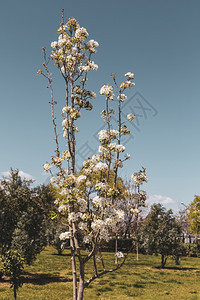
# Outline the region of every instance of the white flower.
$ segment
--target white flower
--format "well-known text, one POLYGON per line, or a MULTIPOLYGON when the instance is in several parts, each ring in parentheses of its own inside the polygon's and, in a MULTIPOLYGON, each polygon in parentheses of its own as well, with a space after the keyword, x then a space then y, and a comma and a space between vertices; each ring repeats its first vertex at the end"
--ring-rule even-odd
POLYGON ((93 62, 95 61, 88 61, 88 64, 91 70, 98 70, 98 65, 93 62))
POLYGON ((123 101, 127 99, 127 96, 125 94, 121 94, 118 96, 118 100, 123 101))
POLYGON ((148 180, 148 179, 144 171, 140 171, 137 173, 133 173, 131 176, 132 182, 133 180, 135 184, 140 185, 144 183, 142 182, 147 182, 148 180))
POLYGON ((81 175, 77 177, 77 180, 78 184, 79 184, 85 181, 87 177, 85 175, 81 175))
POLYGON ((92 47, 92 49, 99 46, 98 42, 97 42, 92 39, 93 40, 91 40, 86 43, 86 47, 89 48, 89 51, 92 47))
POLYGON ((123 258, 124 256, 125 255, 121 252, 118 252, 114 255, 118 258, 123 258))
POLYGON ((82 230, 86 230, 87 228, 87 224, 83 222, 80 222, 78 225, 79 229, 82 230))
POLYGON ((104 226, 104 221, 102 220, 96 219, 98 220, 93 221, 91 224, 91 228, 95 231, 97 231, 103 228, 104 226))
POLYGON ((52 168, 52 165, 48 163, 47 163, 43 165, 44 171, 47 172, 52 168))
POLYGON ((55 41, 51 43, 51 47, 54 48, 56 48, 58 46, 58 42, 56 41, 55 41))
POLYGON ((126 116, 129 121, 131 121, 135 118, 135 114, 134 116, 131 112, 130 114, 126 114, 128 115, 126 116))
POLYGON ((75 37, 81 40, 82 41, 83 41, 88 37, 88 33, 86 29, 83 27, 79 28, 78 28, 75 33, 75 37))
POLYGON ((66 151, 64 151, 62 155, 62 159, 65 159, 69 160, 71 157, 70 153, 67 149, 66 151))
POLYGON ((126 159, 130 159, 131 155, 127 153, 126 153, 125 157, 126 159))
POLYGON ((55 205, 59 204, 59 200, 57 198, 54 202, 55 205))
POLYGON ((100 182, 95 185, 95 189, 99 190, 103 190, 106 191, 107 189, 107 185, 104 183, 100 182))
POLYGON ((65 106, 64 108, 63 106, 62 113, 69 112, 71 108, 71 106, 65 106))
POLYGON ((105 147, 101 145, 100 145, 98 149, 98 151, 104 153, 108 152, 108 149, 105 147))
POLYGON ((67 208, 67 206, 65 205, 60 205, 58 208, 58 212, 63 213, 61 212, 66 212, 67 208))
POLYGON ((102 130, 98 133, 99 137, 99 140, 100 142, 105 140, 109 139, 109 135, 107 130, 102 130))
POLYGON ((123 89, 128 88, 132 86, 135 86, 135 83, 130 81, 131 80, 124 82, 121 83, 120 88, 125 88, 123 89))
POLYGON ((57 182, 57 179, 54 177, 53 176, 50 180, 50 183, 53 184, 57 182))
POLYGON ((74 222, 78 220, 79 215, 74 212, 70 213, 69 213, 68 217, 69 223, 70 221, 74 222))
POLYGON ((124 152, 125 151, 125 147, 124 146, 120 144, 121 145, 116 145, 115 147, 115 151, 118 152, 124 152))
POLYGON ((93 91, 90 92, 90 97, 95 98, 96 98, 96 93, 93 91))
POLYGON ((65 196, 68 194, 68 189, 64 188, 62 188, 60 192, 60 195, 65 196))
POLYGON ((91 240, 90 236, 87 235, 83 237, 83 243, 90 243, 91 241, 91 240))
POLYGON ((63 232, 65 233, 61 233, 59 237, 60 240, 65 240, 70 238, 70 232, 63 232))
POLYGON ((130 211, 132 213, 136 215, 139 214, 140 210, 135 208, 131 208, 130 211))
POLYGON ((130 72, 127 72, 125 75, 125 77, 129 77, 127 78, 132 79, 134 78, 134 74, 130 72))
POLYGON ((96 260, 101 261, 102 259, 102 257, 100 256, 95 256, 96 260))
POLYGON ((87 208, 87 201, 85 199, 81 198, 79 199, 77 200, 79 201, 77 201, 79 205, 80 212, 85 212, 87 208))
POLYGON ((124 218, 124 211, 120 210, 117 210, 116 213, 118 221, 119 220, 123 220, 124 218))
POLYGON ((99 161, 100 159, 100 155, 96 155, 94 154, 91 159, 93 163, 95 163, 99 161))
POLYGON ((118 130, 113 129, 109 131, 111 132, 110 133, 113 138, 115 138, 118 134, 119 133, 118 130))
POLYGON ((85 66, 80 66, 78 67, 80 71, 82 71, 86 72, 86 73, 90 71, 90 67, 87 65, 85 66))
POLYGON ((98 207, 103 207, 105 204, 106 203, 105 198, 97 196, 92 199, 93 204, 97 207, 100 206, 98 207))
POLYGON ((106 171, 108 169, 108 165, 105 163, 100 162, 96 164, 94 168, 94 171, 106 171))
POLYGON ((100 94, 103 95, 107 95, 108 96, 112 94, 113 92, 113 87, 108 84, 105 84, 100 90, 100 94))

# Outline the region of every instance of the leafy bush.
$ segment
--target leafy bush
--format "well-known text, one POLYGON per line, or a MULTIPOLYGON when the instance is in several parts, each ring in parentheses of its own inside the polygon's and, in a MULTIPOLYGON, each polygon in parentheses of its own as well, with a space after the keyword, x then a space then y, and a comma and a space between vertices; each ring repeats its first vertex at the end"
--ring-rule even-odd
POLYGON ((185 251, 187 256, 194 257, 200 257, 200 245, 198 244, 184 244, 185 251))

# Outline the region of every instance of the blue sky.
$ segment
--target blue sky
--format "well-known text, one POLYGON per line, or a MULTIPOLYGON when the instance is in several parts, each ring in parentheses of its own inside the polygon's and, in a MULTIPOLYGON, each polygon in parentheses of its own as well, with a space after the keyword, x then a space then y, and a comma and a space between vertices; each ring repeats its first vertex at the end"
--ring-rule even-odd
MULTIPOLYGON (((99 70, 90 76, 90 86, 97 94, 103 84, 110 81, 110 74, 116 72, 120 81, 124 73, 128 71, 134 72, 136 86, 127 94, 131 108, 140 102, 149 109, 144 116, 142 109, 137 109, 138 119, 137 128, 132 127, 132 137, 126 144, 127 151, 133 158, 126 164, 122 176, 129 178, 132 173, 138 171, 142 166, 146 167, 149 181, 144 188, 154 201, 159 201, 176 210, 181 208, 181 202, 188 204, 192 201, 195 194, 199 194, 200 178, 200 161, 199 157, 200 147, 199 129, 200 125, 200 55, 200 17, 200 2, 196 0, 189 1, 185 0, 154 0, 94 1, 90 0, 80 1, 48 1, 9 0, 0 2, 1 53, 0 60, 1 69, 0 74, 1 87, 0 92, 1 106, 0 113, 1 141, 0 156, 1 160, 0 169, 1 174, 5 174, 11 167, 31 175, 39 183, 45 182, 47 178, 43 173, 42 164, 48 161, 54 150, 53 132, 51 124, 49 101, 49 92, 43 79, 36 73, 43 63, 41 47, 45 45, 50 52, 50 43, 57 38, 57 30, 61 17, 61 8, 65 9, 65 19, 73 16, 79 21, 80 25, 86 28, 89 33, 89 37, 99 42, 98 54, 93 58, 99 66, 99 70)), ((89 113, 83 113, 80 123, 81 129, 78 139, 78 148, 82 148, 85 142, 94 150, 97 146, 94 135, 102 127, 102 121, 99 113, 104 106, 103 97, 98 96, 94 103, 94 110, 89 113)), ((57 70, 53 66, 52 71, 55 76, 55 98, 58 102, 62 101, 64 93, 62 82, 59 78, 57 70)))

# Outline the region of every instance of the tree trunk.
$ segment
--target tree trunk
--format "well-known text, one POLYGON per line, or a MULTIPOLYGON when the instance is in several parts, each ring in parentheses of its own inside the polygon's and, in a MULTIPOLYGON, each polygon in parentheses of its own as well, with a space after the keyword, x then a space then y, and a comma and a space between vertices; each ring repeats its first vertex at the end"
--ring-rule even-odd
POLYGON ((76 267, 75 255, 75 251, 72 238, 70 238, 70 242, 71 254, 72 272, 73 282, 73 300, 77 300, 77 282, 76 267))
POLYGON ((82 300, 83 299, 84 287, 84 263, 82 262, 80 262, 80 274, 79 285, 78 296, 78 300, 82 300))
POLYGON ((118 241, 116 236, 115 243, 115 264, 118 264, 118 259, 117 255, 118 249, 118 241))
POLYGON ((136 250, 137 258, 137 262, 139 259, 139 251, 138 242, 136 245, 136 250))
POLYGON ((162 254, 161 257, 162 257, 161 268, 164 268, 165 265, 167 260, 167 256, 165 257, 166 256, 162 254))
POLYGON ((17 290, 14 284, 14 300, 18 299, 17 298, 17 293, 16 292, 17 290))

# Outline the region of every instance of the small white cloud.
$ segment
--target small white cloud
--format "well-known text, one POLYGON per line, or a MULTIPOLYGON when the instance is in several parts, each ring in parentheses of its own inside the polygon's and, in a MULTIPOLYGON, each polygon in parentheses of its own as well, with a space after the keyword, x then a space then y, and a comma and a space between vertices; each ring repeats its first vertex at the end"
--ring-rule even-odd
MULTIPOLYGON (((31 180, 35 180, 32 175, 29 174, 22 171, 19 171, 19 176, 23 179, 31 180)), ((9 177, 10 173, 10 171, 6 171, 4 172, 0 172, 0 177, 9 177)))
POLYGON ((159 203, 165 205, 163 204, 168 204, 176 202, 171 198, 167 196, 159 195, 150 195, 148 199, 149 204, 154 204, 155 202, 155 204, 159 203))

